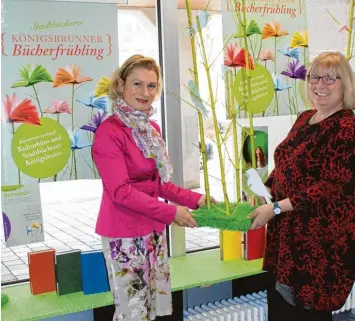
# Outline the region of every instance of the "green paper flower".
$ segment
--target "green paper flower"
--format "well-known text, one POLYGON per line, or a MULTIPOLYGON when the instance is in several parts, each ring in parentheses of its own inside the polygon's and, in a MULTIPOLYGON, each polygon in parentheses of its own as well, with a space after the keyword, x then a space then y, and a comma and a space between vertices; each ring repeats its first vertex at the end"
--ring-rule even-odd
MULTIPOLYGON (((246 35, 248 37, 255 34, 262 34, 260 27, 258 25, 255 20, 251 20, 247 26, 246 35)), ((234 35, 234 38, 240 38, 244 36, 244 33, 242 25, 239 25, 238 29, 238 33, 234 35)))
POLYGON ((32 86, 38 83, 45 82, 51 82, 53 81, 51 76, 46 69, 41 65, 33 65, 29 64, 24 67, 20 69, 20 76, 21 80, 17 81, 18 82, 13 83, 12 88, 23 87, 27 87, 32 86))

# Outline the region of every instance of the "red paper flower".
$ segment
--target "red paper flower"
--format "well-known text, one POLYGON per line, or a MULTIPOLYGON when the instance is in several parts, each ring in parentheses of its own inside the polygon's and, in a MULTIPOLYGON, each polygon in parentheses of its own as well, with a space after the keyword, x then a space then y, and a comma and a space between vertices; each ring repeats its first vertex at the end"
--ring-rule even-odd
MULTIPOLYGON (((224 61, 224 65, 231 67, 240 67, 245 68, 246 66, 245 53, 245 49, 244 48, 240 48, 237 43, 233 44, 229 44, 226 48, 225 50, 224 61)), ((249 68, 251 69, 255 69, 254 62, 250 53, 248 54, 249 58, 249 68)))
POLYGON ((40 121, 38 113, 36 108, 33 104, 31 100, 27 98, 21 101, 20 101, 14 92, 12 99, 7 95, 3 102, 3 106, 5 113, 6 117, 6 121, 12 123, 24 123, 36 125, 40 125, 40 121))

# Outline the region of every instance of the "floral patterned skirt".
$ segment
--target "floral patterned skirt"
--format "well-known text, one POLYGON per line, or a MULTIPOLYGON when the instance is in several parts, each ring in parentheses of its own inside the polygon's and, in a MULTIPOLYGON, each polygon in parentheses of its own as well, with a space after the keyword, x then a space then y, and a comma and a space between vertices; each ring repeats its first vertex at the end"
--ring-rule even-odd
POLYGON ((159 233, 154 232, 146 236, 133 238, 110 238, 102 237, 103 252, 105 257, 111 291, 114 297, 115 309, 113 321, 144 321, 154 320, 157 316, 170 315, 172 312, 172 301, 166 237, 165 232, 159 233))

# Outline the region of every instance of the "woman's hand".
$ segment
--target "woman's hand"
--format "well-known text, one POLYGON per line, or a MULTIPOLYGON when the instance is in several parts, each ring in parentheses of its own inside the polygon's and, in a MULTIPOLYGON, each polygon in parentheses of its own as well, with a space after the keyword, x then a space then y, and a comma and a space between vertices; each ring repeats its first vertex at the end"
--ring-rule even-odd
POLYGON ((187 207, 179 206, 177 206, 177 209, 174 221, 178 226, 182 226, 192 228, 198 227, 198 225, 196 221, 193 218, 190 212, 187 207))
POLYGON ((253 219, 253 222, 250 228, 251 230, 259 228, 266 225, 274 216, 275 215, 273 211, 273 204, 266 204, 258 207, 248 216, 251 219, 253 219))
MULTIPOLYGON (((203 195, 198 202, 198 207, 202 207, 207 205, 207 200, 206 195, 203 195)), ((217 202, 214 197, 211 196, 210 199, 212 204, 216 204, 217 202)))

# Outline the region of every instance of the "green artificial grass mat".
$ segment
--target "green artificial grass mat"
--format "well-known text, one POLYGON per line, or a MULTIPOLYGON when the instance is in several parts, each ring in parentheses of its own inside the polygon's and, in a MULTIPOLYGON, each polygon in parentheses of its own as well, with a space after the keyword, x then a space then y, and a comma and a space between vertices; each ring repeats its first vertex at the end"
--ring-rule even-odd
POLYGON ((221 230, 232 231, 237 231, 246 232, 250 227, 253 221, 247 217, 252 212, 253 212, 256 207, 252 207, 247 201, 242 203, 237 203, 231 204, 231 215, 227 216, 225 213, 226 209, 225 203, 221 203, 213 204, 211 210, 206 207, 202 207, 192 212, 193 217, 196 221, 200 227, 208 227, 217 229, 221 230))

